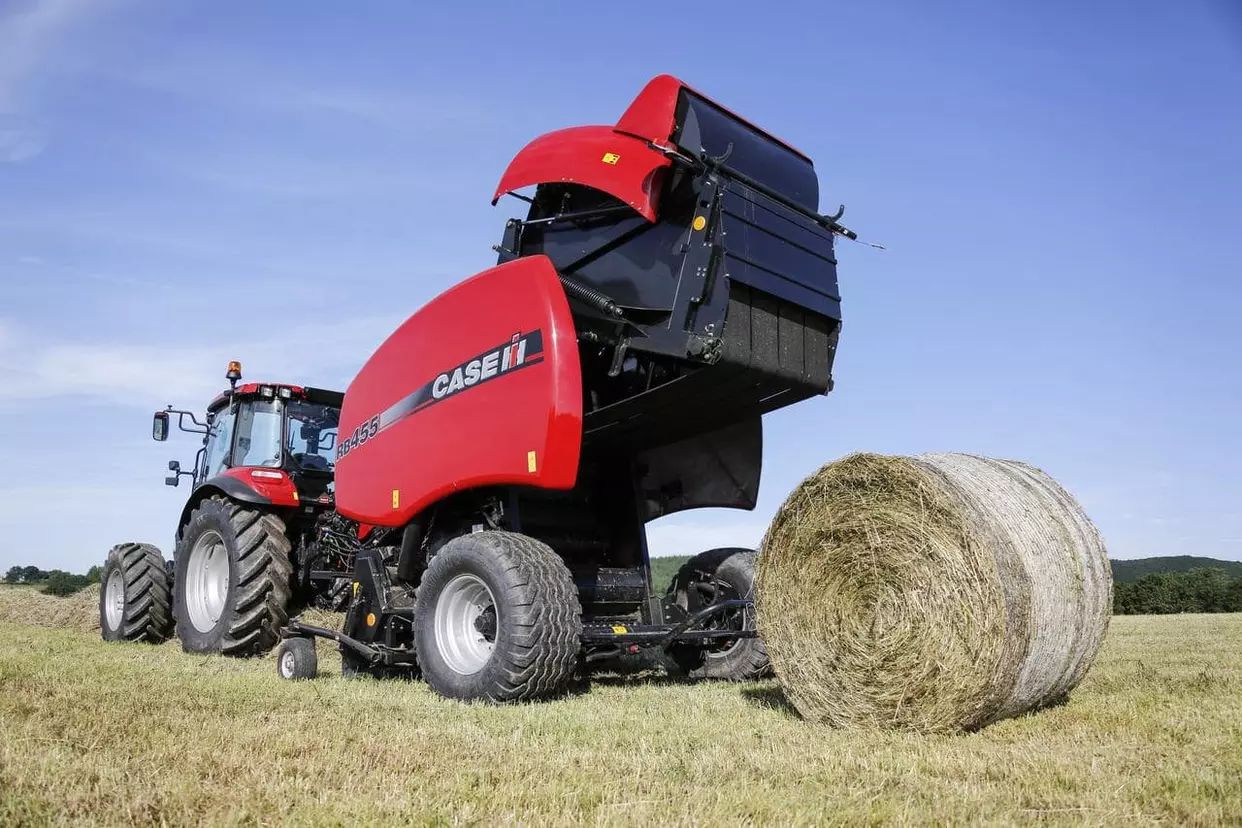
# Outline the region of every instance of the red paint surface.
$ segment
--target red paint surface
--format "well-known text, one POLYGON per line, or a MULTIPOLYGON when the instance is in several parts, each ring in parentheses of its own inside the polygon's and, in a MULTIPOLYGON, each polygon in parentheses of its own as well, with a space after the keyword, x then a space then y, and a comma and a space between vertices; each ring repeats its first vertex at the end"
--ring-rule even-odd
POLYGON ((648 82, 614 126, 587 126, 564 129, 545 134, 532 141, 515 156, 506 169, 493 196, 493 204, 504 194, 532 185, 565 182, 582 184, 612 195, 632 207, 648 221, 656 221, 663 170, 672 164, 663 154, 650 148, 647 143, 667 144, 674 130, 678 94, 683 87, 708 100, 733 117, 804 158, 805 154, 670 75, 659 75, 648 82), (615 165, 603 162, 605 152, 620 156, 615 165))
POLYGON ((284 472, 266 467, 235 467, 224 470, 219 476, 233 478, 267 499, 275 506, 299 506, 299 501, 296 489, 291 479, 284 472), (255 471, 274 472, 281 476, 277 479, 253 476, 251 472, 255 471))
POLYGON ((619 133, 610 126, 584 126, 560 130, 536 138, 515 156, 504 173, 493 197, 493 203, 504 194, 532 185, 558 182, 583 184, 611 195, 627 204, 649 221, 656 221, 661 171, 672 164, 663 154, 650 148, 644 140, 619 133), (615 158, 615 163, 605 162, 606 158, 615 158))
POLYGON ((338 459, 335 468, 336 507, 343 515, 370 524, 399 527, 436 501, 454 492, 483 486, 515 484, 566 490, 575 484, 581 443, 582 389, 575 331, 567 300, 551 262, 544 256, 530 256, 484 271, 440 295, 408 319, 375 352, 346 391, 341 417, 341 439, 446 371, 510 340, 513 334, 542 330, 542 359, 427 406, 392 424, 338 459), (536 471, 528 471, 528 451, 536 451, 536 471), (393 507, 393 490, 399 490, 398 507, 393 507))

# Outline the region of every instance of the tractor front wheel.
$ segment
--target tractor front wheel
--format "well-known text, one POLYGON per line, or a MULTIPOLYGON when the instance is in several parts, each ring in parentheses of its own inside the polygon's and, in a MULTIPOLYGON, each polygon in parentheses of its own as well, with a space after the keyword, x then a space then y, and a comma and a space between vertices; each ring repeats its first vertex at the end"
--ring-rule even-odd
POLYGON ((198 505, 181 531, 175 556, 176 568, 174 603, 177 634, 187 652, 221 652, 228 655, 243 656, 264 653, 277 643, 280 628, 287 622, 293 574, 289 543, 283 522, 277 516, 219 497, 210 497, 198 505))
POLYGON ((171 636, 173 628, 170 579, 161 554, 157 548, 148 544, 127 543, 115 546, 109 552, 101 575, 100 608, 100 625, 102 638, 107 641, 143 641, 159 644, 171 636))
POLYGON ((445 544, 431 560, 416 592, 415 639, 418 662, 428 683, 439 694, 454 699, 508 702, 550 697, 563 693, 574 676, 580 651, 581 613, 576 586, 565 563, 547 545, 523 535, 501 531, 486 531, 458 537, 445 544))

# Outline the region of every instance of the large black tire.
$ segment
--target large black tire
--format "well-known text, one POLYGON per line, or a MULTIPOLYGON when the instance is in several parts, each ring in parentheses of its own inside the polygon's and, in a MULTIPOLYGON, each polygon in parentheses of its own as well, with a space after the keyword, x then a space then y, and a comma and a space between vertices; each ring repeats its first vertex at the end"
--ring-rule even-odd
POLYGON ((150 544, 125 543, 113 547, 108 554, 102 571, 99 604, 101 636, 106 641, 143 641, 151 643, 161 643, 169 638, 173 631, 171 584, 160 550, 150 544))
POLYGON ((518 533, 487 531, 458 537, 445 544, 433 557, 416 591, 415 644, 419 665, 429 685, 440 694, 453 699, 510 702, 552 697, 564 693, 576 673, 581 645, 581 610, 574 581, 563 561, 547 545, 518 533), (493 610, 478 617, 471 628, 478 631, 484 660, 463 670, 449 662, 463 663, 453 651, 449 608, 466 583, 482 594, 478 584, 484 585, 493 610), (437 610, 443 602, 443 617, 437 619, 437 610))
MULTIPOLYGON (((747 598, 753 600, 756 551, 742 548, 721 548, 707 551, 693 557, 679 570, 669 589, 672 599, 689 613, 722 598, 747 598)), ((771 675, 771 666, 763 641, 758 638, 729 639, 703 647, 677 643, 669 648, 669 656, 689 678, 740 681, 756 680, 771 675)), ((753 608, 729 614, 706 624, 707 628, 735 628, 750 630, 755 628, 753 608)))
POLYGON ((211 497, 199 504, 181 530, 175 557, 174 611, 177 633, 186 652, 219 652, 240 657, 264 653, 278 642, 280 628, 288 621, 293 581, 291 545, 280 517, 224 498, 211 497), (197 545, 204 544, 203 550, 218 542, 227 556, 227 588, 223 591, 218 616, 194 597, 202 592, 190 567, 191 557, 202 557, 207 552, 194 553, 197 545))

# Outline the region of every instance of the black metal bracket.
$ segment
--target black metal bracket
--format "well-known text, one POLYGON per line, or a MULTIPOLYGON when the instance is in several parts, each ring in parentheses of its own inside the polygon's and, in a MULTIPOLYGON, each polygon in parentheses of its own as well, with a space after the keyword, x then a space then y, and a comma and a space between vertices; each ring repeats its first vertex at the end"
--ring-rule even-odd
POLYGON ((749 639, 759 637, 756 630, 711 630, 697 629, 702 623, 713 616, 731 609, 752 607, 754 602, 744 599, 726 599, 711 604, 690 615, 676 625, 636 625, 619 622, 614 625, 593 625, 585 629, 581 637, 583 643, 590 646, 605 645, 635 644, 641 647, 665 647, 677 641, 705 641, 719 639, 749 639))
POLYGON ((317 637, 331 639, 349 648, 368 660, 372 664, 380 663, 382 656, 379 648, 361 642, 340 632, 317 626, 306 624, 297 620, 291 620, 281 631, 281 638, 300 637, 317 637))
POLYGON ((343 633, 314 625, 306 624, 297 620, 293 620, 280 630, 281 638, 302 637, 316 637, 330 639, 355 652, 373 666, 379 665, 392 666, 414 664, 412 656, 390 648, 366 644, 343 633))

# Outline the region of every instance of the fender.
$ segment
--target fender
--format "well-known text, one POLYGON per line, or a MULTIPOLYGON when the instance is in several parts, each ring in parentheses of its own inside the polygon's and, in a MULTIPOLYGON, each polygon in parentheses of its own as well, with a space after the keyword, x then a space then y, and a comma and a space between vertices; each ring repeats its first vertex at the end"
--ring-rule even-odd
POLYGON ((221 495, 235 501, 261 506, 297 506, 299 502, 297 491, 287 474, 278 470, 243 467, 227 469, 220 474, 196 486, 181 513, 178 527, 184 526, 194 508, 204 500, 212 496, 221 495), (255 477, 251 472, 279 473, 281 478, 255 477))
POLYGON ((576 334, 570 309, 556 270, 547 256, 533 255, 491 268, 446 291, 410 317, 376 350, 347 389, 341 413, 335 472, 336 508, 341 514, 363 523, 392 527, 406 525, 422 510, 452 493, 474 488, 513 485, 559 490, 571 489, 576 482, 582 435, 582 386, 576 334))

